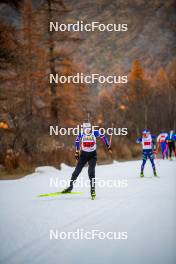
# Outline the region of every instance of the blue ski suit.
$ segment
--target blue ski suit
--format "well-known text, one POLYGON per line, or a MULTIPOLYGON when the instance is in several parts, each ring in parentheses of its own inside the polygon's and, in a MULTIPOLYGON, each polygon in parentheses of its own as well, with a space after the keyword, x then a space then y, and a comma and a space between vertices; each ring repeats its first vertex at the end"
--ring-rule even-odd
POLYGON ((75 146, 77 151, 81 150, 79 159, 75 169, 72 175, 70 183, 70 187, 68 189, 70 192, 73 188, 73 183, 74 183, 81 172, 86 163, 88 163, 88 173, 90 181, 91 192, 92 194, 95 190, 95 168, 97 159, 96 146, 96 139, 98 138, 102 139, 102 140, 107 147, 109 147, 109 143, 108 140, 105 135, 100 135, 98 131, 93 131, 89 134, 86 134, 83 132, 78 135, 75 142, 75 146), (80 140, 81 142, 81 147, 80 144, 80 140))
POLYGON ((143 159, 141 167, 141 172, 143 172, 147 159, 149 158, 152 166, 153 170, 155 170, 155 166, 154 159, 153 150, 152 148, 154 144, 155 146, 154 141, 156 137, 155 136, 148 133, 146 137, 142 137, 137 139, 136 142, 137 143, 141 143, 143 148, 143 159))

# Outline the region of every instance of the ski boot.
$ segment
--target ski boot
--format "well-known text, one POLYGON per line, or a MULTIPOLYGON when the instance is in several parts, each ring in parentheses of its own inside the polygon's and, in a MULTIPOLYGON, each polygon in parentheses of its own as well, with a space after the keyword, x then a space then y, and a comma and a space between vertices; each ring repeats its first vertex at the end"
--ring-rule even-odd
POLYGON ((144 176, 144 175, 143 171, 141 171, 140 176, 142 179, 144 176))
POLYGON ((92 193, 91 191, 91 199, 94 200, 96 198, 96 194, 94 190, 92 193))
POLYGON ((69 193, 71 193, 72 189, 72 187, 69 187, 65 189, 61 192, 64 194, 69 193))

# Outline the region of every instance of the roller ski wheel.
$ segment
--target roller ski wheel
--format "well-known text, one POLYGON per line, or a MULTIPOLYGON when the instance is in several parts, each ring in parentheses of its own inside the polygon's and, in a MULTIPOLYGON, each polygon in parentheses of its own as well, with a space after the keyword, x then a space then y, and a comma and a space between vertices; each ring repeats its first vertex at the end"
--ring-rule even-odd
POLYGON ((95 200, 96 196, 96 194, 97 193, 93 192, 91 194, 91 199, 94 200, 95 200))
POLYGON ((141 179, 142 178, 144 177, 144 173, 142 171, 140 174, 141 179))
POLYGON ((69 187, 65 189, 60 193, 64 194, 71 193, 72 189, 69 187))

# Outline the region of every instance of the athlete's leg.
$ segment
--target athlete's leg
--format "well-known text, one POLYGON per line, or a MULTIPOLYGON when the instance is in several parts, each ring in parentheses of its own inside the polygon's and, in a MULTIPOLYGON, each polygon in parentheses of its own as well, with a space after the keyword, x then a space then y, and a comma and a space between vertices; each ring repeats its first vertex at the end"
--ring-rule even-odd
POLYGON ((74 180, 75 182, 77 178, 85 165, 87 161, 87 155, 86 155, 83 153, 81 153, 81 154, 75 169, 73 173, 72 172, 72 176, 70 182, 70 186, 64 191, 71 191, 73 188, 74 180))
POLYGON ((96 153, 89 159, 88 163, 89 167, 88 168, 88 173, 90 181, 91 193, 95 192, 95 168, 97 159, 96 154, 96 153))
POLYGON ((168 142, 169 152, 169 156, 171 159, 172 155, 172 146, 171 142, 168 142))
POLYGON ((168 160, 168 145, 169 144, 165 143, 166 144, 165 151, 166 157, 168 160))
POLYGON ((154 175, 156 174, 156 169, 154 161, 154 156, 152 150, 149 154, 149 158, 153 169, 154 175))
POLYGON ((143 159, 141 167, 141 173, 143 173, 144 169, 147 159, 147 153, 143 151, 143 159))
POLYGON ((173 142, 173 150, 176 158, 176 151, 175 142, 173 142))
POLYGON ((160 144, 161 148, 162 156, 163 160, 164 158, 165 154, 164 156, 165 148, 165 142, 161 142, 160 144))
POLYGON ((171 148, 171 158, 172 156, 172 149, 173 151, 175 156, 176 156, 175 147, 175 142, 173 141, 170 142, 171 148))

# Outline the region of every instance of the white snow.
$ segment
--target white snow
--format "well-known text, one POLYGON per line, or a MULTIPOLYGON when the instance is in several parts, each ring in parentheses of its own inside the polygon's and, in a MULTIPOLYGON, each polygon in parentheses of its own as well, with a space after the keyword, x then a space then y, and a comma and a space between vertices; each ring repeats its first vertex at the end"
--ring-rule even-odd
MULTIPOLYGON (((141 161, 121 162, 115 162, 110 165, 96 166, 96 177, 102 180, 127 180, 129 185, 125 188, 96 188, 97 198, 93 201, 90 199, 89 188, 83 187, 73 189, 76 191, 83 191, 85 195, 64 195, 53 197, 37 198, 37 194, 60 191, 62 188, 50 187, 50 179, 69 179, 74 168, 63 165, 60 171, 52 167, 41 167, 36 169, 35 173, 18 180, 0 181, 0 236, 1 240, 0 251, 0 263, 5 264, 29 264, 27 263, 40 264, 46 263, 73 264, 81 263, 88 264, 100 264, 114 263, 125 264, 129 263, 140 264, 172 264, 176 263, 176 184, 176 161, 166 161, 160 160, 157 166, 157 170, 160 177, 154 179, 149 162, 146 167, 144 180, 138 177, 140 169, 141 161), (56 239, 50 240, 50 230, 65 231, 75 231, 80 228, 85 231, 89 231, 97 229, 103 232, 113 231, 114 232, 128 232, 128 240, 90 240, 56 239)), ((87 168, 84 168, 80 176, 83 180, 87 180, 87 168)))

